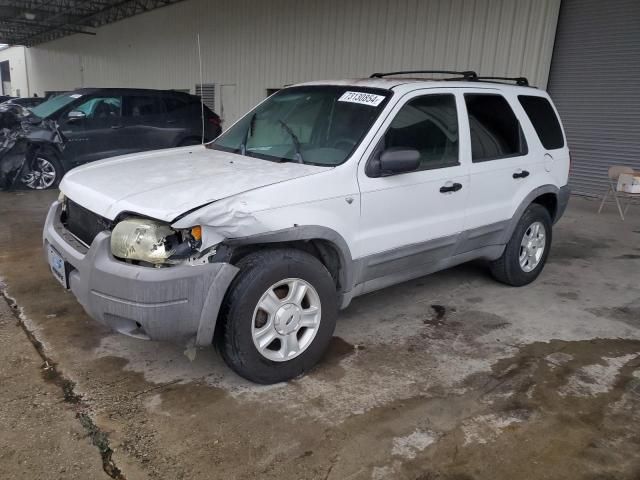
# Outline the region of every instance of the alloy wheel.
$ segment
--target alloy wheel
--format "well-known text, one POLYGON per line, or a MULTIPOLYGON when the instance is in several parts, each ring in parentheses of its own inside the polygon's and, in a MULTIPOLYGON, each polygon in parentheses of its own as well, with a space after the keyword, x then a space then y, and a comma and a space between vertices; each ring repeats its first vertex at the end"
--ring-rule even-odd
POLYGON ((41 157, 36 157, 34 164, 34 168, 22 177, 22 182, 27 188, 39 190, 47 189, 54 185, 57 175, 54 165, 48 159, 41 157))
POLYGON ((261 297, 254 311, 252 322, 252 336, 254 344, 261 355, 270 360, 278 362, 288 361, 302 354, 312 343, 319 329, 321 318, 321 305, 319 295, 313 286, 304 280, 297 278, 288 278, 272 285, 261 297))
POLYGON ((522 270, 527 273, 533 271, 539 264, 543 256, 546 245, 546 232, 544 224, 542 222, 536 221, 528 227, 523 236, 520 247, 519 258, 519 263, 522 270))

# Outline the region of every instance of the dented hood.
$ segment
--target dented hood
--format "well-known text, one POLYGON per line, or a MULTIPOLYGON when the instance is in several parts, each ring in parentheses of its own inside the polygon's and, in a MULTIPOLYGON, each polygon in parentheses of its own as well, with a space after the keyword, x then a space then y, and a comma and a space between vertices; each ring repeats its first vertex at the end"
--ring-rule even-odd
POLYGON ((325 167, 288 163, 278 163, 205 148, 201 146, 195 146, 140 153, 95 162, 72 170, 63 179, 59 189, 73 201, 97 214, 112 220, 121 212, 128 211, 160 220, 171 221, 181 214, 208 203, 261 187, 324 171, 325 167))

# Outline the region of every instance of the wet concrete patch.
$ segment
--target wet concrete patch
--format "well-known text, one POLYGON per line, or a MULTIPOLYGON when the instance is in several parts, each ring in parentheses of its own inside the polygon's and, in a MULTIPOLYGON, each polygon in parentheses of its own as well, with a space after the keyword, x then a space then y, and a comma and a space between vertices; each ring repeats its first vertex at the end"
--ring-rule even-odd
POLYGON ((640 326, 640 298, 639 298, 627 304, 613 307, 599 307, 586 309, 591 313, 599 317, 611 318, 612 319, 624 322, 632 326, 640 326))
POLYGON ((489 374, 476 376, 470 389, 457 399, 468 398, 467 417, 458 416, 458 421, 444 432, 428 423, 439 439, 423 451, 417 452, 415 459, 396 460, 377 467, 380 478, 412 478, 446 479, 463 478, 500 480, 554 478, 589 479, 597 478, 636 479, 640 471, 640 434, 636 427, 640 417, 640 397, 637 393, 640 362, 630 359, 640 355, 640 341, 597 340, 581 342, 552 342, 531 344, 522 348, 516 356, 499 361, 489 374), (572 379, 590 366, 603 364, 605 358, 624 358, 596 395, 586 396, 577 393, 567 396, 561 391, 572 379))
POLYGON ((575 260, 588 260, 600 256, 603 250, 614 241, 611 239, 596 239, 585 236, 572 235, 559 239, 554 239, 547 262, 556 263, 567 264, 575 260))
POLYGON ((507 327, 510 323, 507 319, 499 315, 492 313, 473 309, 465 310, 459 310, 455 307, 448 307, 440 305, 431 305, 432 313, 422 322, 428 327, 426 331, 421 334, 422 338, 439 339, 454 335, 462 335, 470 340, 495 330, 507 327))
POLYGON ((579 298, 579 294, 576 292, 572 292, 568 291, 570 292, 556 292, 556 295, 561 298, 567 300, 576 300, 579 298))

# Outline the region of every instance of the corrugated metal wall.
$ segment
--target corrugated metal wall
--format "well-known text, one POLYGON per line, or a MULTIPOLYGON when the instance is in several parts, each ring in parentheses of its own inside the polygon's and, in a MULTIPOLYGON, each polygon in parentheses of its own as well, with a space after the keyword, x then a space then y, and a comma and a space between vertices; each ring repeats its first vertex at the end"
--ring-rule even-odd
POLYGON ((563 120, 572 154, 572 171, 570 183, 574 192, 590 195, 601 195, 607 190, 607 167, 614 165, 628 165, 640 171, 640 0, 563 0, 560 15, 549 84, 549 89, 563 120))
POLYGON ((544 88, 547 80, 560 0, 225 0, 190 0, 100 28, 96 37, 75 35, 29 49, 32 91, 58 90, 84 86, 131 86, 155 88, 193 89, 198 80, 196 33, 200 33, 203 51, 205 83, 237 86, 217 91, 237 92, 237 115, 265 97, 267 89, 307 80, 366 76, 375 71, 415 68, 474 69, 485 74, 504 75, 525 75, 544 88))

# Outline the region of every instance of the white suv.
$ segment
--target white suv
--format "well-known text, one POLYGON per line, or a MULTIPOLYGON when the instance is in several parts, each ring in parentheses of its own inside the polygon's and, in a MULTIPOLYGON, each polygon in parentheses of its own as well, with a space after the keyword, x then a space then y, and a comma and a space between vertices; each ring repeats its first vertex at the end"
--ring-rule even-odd
POLYGON ((44 243, 53 275, 74 294, 91 317, 121 333, 146 339, 194 342, 199 346, 218 345, 227 364, 240 375, 259 383, 274 383, 298 376, 319 362, 333 334, 338 309, 346 308, 353 297, 478 258, 488 260, 493 276, 514 287, 528 284, 540 274, 551 246, 552 224, 562 216, 568 200, 569 151, 556 110, 545 92, 526 86, 526 79, 516 79, 516 85, 479 78, 474 72, 445 72, 456 76, 447 80, 412 79, 377 74, 368 79, 314 82, 283 89, 262 102, 210 144, 130 155, 82 166, 63 177, 60 200, 52 205, 44 228, 44 243))

